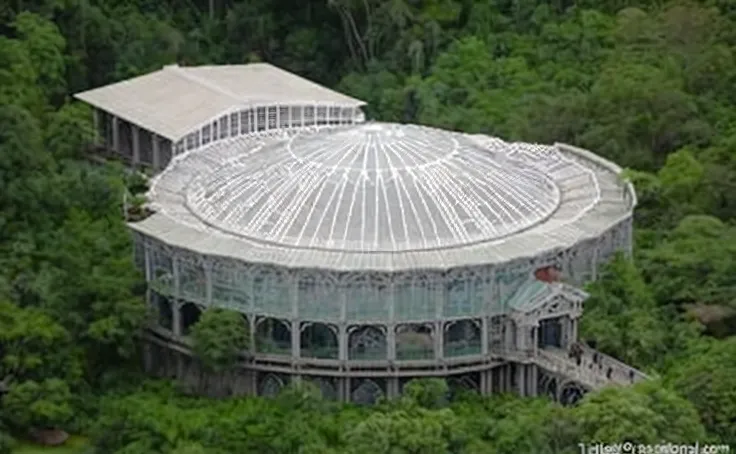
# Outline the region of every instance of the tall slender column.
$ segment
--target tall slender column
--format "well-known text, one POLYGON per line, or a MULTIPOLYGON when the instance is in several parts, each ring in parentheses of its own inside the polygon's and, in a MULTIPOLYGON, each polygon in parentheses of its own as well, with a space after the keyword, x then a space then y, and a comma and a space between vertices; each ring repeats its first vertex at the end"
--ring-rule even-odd
POLYGON ((595 247, 593 251, 592 258, 591 268, 592 274, 592 280, 597 280, 598 257, 599 252, 597 247, 595 247))
POLYGON ((299 308, 298 304, 299 300, 298 296, 299 275, 295 272, 287 281, 289 285, 292 309, 291 312, 291 333, 292 359, 296 359, 300 357, 300 349, 301 329, 299 321, 299 308))
POLYGON ((155 133, 151 133, 151 137, 152 159, 152 165, 154 170, 158 170, 161 166, 159 143, 158 137, 155 133))
POLYGON ((400 392, 399 379, 396 377, 392 377, 387 380, 387 396, 389 399, 393 399, 399 396, 400 392))
POLYGON ((441 360, 444 356, 444 329, 442 321, 438 321, 434 323, 436 335, 435 338, 435 359, 441 360))
MULTIPOLYGON (((248 318, 249 335, 250 349, 251 353, 256 351, 256 316, 252 311, 248 318)), ((255 393, 255 387, 254 389, 254 395, 255 393)), ((255 379, 254 382, 255 384, 255 379)))
POLYGON ((338 328, 339 351, 338 356, 339 360, 344 361, 348 360, 348 334, 346 328, 346 324, 341 322, 338 328))
POLYGON ((434 290, 435 300, 435 315, 436 321, 434 324, 434 339, 435 359, 440 360, 444 357, 444 336, 443 315, 445 302, 448 297, 445 289, 447 285, 437 285, 434 290))
POLYGON ((525 378, 526 376, 525 371, 526 365, 517 363, 516 366, 516 383, 517 389, 519 396, 525 396, 525 378))
POLYGON ((388 306, 388 322, 386 328, 387 354, 387 358, 390 362, 396 359, 396 334, 395 311, 395 298, 392 296, 396 294, 392 285, 391 288, 387 302, 388 306))
POLYGON ((387 358, 390 362, 396 359, 396 325, 393 323, 389 323, 386 327, 387 333, 386 331, 387 347, 387 358))
POLYGON ((112 148, 115 153, 120 153, 120 149, 119 134, 120 131, 119 120, 117 116, 111 116, 112 130, 112 148))
POLYGON ((172 264, 173 284, 173 296, 174 301, 172 305, 172 317, 173 331, 175 336, 178 337, 182 335, 182 329, 180 309, 181 309, 180 292, 180 284, 179 261, 178 257, 174 256, 171 258, 172 264))
POLYGON ((152 292, 150 286, 152 273, 151 258, 151 253, 147 244, 144 244, 144 263, 146 286, 146 301, 150 304, 152 301, 152 292))
MULTIPOLYGON (((346 362, 349 358, 349 335, 347 323, 347 296, 345 291, 340 291, 340 321, 338 326, 339 334, 339 359, 346 362)), ((343 286, 338 282, 338 288, 342 290, 343 286)))
POLYGON ((536 364, 531 364, 526 367, 528 367, 528 374, 527 387, 528 395, 532 397, 537 397, 537 392, 538 370, 536 364))
POLYGON ((212 276, 213 272, 211 264, 205 263, 203 267, 205 274, 205 302, 207 307, 211 307, 213 302, 213 280, 212 276))
POLYGON ((292 355, 292 359, 298 359, 300 356, 300 339, 301 337, 300 324, 298 320, 291 320, 291 338, 292 350, 291 348, 292 355))
POLYGON ((351 378, 346 376, 343 380, 343 395, 342 397, 344 402, 350 402, 351 398, 351 378))
POLYGON ((101 127, 100 114, 99 110, 93 107, 93 118, 94 128, 93 145, 101 145, 101 138, 100 131, 101 127))
POLYGON ((134 166, 140 164, 140 149, 139 132, 139 128, 135 125, 131 123, 131 132, 132 154, 132 163, 134 166))
POLYGON ((179 300, 175 300, 171 303, 172 313, 172 331, 175 337, 179 337, 182 336, 181 306, 183 306, 179 300))

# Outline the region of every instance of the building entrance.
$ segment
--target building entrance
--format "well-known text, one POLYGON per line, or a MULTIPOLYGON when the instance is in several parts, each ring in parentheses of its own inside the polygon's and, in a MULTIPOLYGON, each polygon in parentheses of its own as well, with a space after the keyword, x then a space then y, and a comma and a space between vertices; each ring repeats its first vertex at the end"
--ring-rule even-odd
POLYGON ((547 319, 540 321, 539 327, 538 344, 538 348, 553 347, 562 348, 562 332, 560 320, 559 318, 553 318, 551 319, 547 319))

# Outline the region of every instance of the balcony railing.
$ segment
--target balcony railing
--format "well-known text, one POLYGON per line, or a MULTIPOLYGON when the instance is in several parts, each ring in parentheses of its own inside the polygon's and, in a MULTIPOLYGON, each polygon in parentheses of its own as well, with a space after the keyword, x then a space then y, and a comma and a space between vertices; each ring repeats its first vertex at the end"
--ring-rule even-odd
POLYGON ((396 360, 418 360, 433 359, 435 356, 434 350, 432 347, 422 346, 404 345, 406 346, 397 345, 396 352, 396 360))
POLYGON ((387 356, 387 352, 385 348, 381 347, 375 348, 365 348, 359 349, 355 348, 350 350, 348 353, 348 360, 371 361, 379 361, 386 360, 387 356))
POLYGON ((480 355, 482 351, 481 343, 479 339, 476 341, 465 341, 449 342, 444 345, 444 357, 456 357, 476 355, 480 355))
POLYGON ((292 350, 291 343, 287 341, 264 340, 260 340, 256 342, 256 352, 261 353, 277 355, 292 355, 292 350))
POLYGON ((302 347, 300 350, 300 357, 305 358, 328 359, 339 359, 339 348, 336 346, 332 346, 330 347, 322 347, 308 348, 302 347))

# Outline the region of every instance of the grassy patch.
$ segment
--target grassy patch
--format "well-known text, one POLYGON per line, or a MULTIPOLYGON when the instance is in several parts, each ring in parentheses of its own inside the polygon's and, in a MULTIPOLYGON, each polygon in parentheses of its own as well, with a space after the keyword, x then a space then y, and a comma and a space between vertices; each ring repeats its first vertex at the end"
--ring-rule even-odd
POLYGON ((48 447, 42 446, 28 442, 19 442, 18 447, 13 452, 13 454, 81 454, 87 451, 89 446, 86 438, 78 436, 71 436, 64 445, 57 447, 48 447))

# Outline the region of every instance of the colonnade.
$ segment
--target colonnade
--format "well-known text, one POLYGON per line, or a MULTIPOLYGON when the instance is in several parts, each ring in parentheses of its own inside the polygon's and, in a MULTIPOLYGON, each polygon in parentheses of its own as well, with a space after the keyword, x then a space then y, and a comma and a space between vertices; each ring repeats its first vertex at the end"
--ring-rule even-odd
POLYGON ((170 162, 172 155, 172 142, 168 139, 111 114, 94 109, 94 120, 96 134, 95 141, 96 145, 101 146, 110 151, 121 156, 135 166, 143 165, 156 170, 162 169, 170 162))

